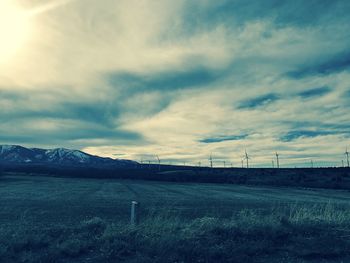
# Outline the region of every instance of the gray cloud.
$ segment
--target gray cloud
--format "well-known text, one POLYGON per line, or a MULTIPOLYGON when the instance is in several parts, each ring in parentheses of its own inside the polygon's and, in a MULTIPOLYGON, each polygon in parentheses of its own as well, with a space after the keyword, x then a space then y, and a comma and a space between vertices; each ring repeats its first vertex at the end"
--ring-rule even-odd
POLYGON ((350 7, 349 2, 341 0, 337 1, 326 0, 321 2, 316 0, 307 1, 299 0, 295 1, 275 0, 260 1, 248 0, 221 0, 211 3, 207 3, 203 6, 210 8, 203 8, 200 2, 194 2, 189 4, 185 13, 186 29, 194 27, 206 29, 223 23, 228 26, 233 26, 241 25, 250 21, 259 21, 267 19, 273 20, 276 25, 280 27, 295 26, 300 27, 313 26, 317 26, 321 23, 325 23, 336 22, 340 20, 343 22, 349 21, 349 17, 347 11, 350 7))
POLYGON ((319 136, 322 136, 334 134, 337 132, 324 131, 320 130, 321 131, 305 130, 293 130, 295 131, 290 131, 286 134, 281 137, 280 139, 283 141, 288 142, 301 138, 311 138, 319 136))
POLYGON ((316 88, 305 90, 303 91, 298 94, 300 97, 304 98, 308 99, 306 98, 320 97, 325 95, 331 92, 333 90, 330 88, 325 86, 323 87, 316 88))
POLYGON ((280 96, 276 94, 272 93, 264 95, 254 98, 250 99, 240 102, 239 109, 253 109, 264 106, 268 105, 280 99, 280 96))
POLYGON ((199 142, 206 143, 215 143, 220 142, 231 141, 242 140, 248 137, 248 135, 247 134, 244 134, 240 135, 230 135, 224 136, 212 137, 199 140, 199 142))
POLYGON ((140 92, 156 90, 167 91, 172 91, 180 89, 192 88, 201 87, 205 86, 213 82, 219 78, 217 73, 204 68, 197 68, 181 71, 175 71, 157 72, 156 74, 148 75, 143 75, 128 73, 120 73, 110 74, 107 78, 110 84, 116 87, 126 87, 127 95, 133 92, 140 92))
POLYGON ((310 76, 315 75, 327 75, 343 71, 348 70, 350 69, 350 55, 349 51, 348 51, 337 54, 335 56, 323 61, 317 63, 317 62, 312 64, 300 66, 298 70, 287 72, 287 76, 294 78, 301 78, 310 76))

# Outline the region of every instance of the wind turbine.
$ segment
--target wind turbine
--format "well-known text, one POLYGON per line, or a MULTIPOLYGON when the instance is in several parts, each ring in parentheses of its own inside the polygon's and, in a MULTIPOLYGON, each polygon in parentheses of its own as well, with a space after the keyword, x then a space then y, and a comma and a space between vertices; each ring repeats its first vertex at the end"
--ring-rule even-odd
POLYGON ((344 160, 342 160, 342 167, 344 167, 344 160))
POLYGON ((279 155, 276 151, 275 155, 276 155, 277 164, 277 168, 280 168, 279 163, 279 155))
POLYGON ((244 158, 241 159, 242 168, 244 168, 244 158))
POLYGON ((275 165, 274 164, 274 160, 272 160, 272 167, 273 169, 275 165))
POLYGON ((350 167, 349 162, 349 155, 348 148, 346 148, 346 150, 344 154, 347 156, 347 167, 349 168, 350 167))
POLYGON ((209 160, 210 164, 210 167, 213 168, 213 163, 212 154, 210 154, 209 160))
POLYGON ((225 169, 226 167, 226 161, 223 161, 224 167, 225 169))
POLYGON ((311 168, 315 167, 314 166, 313 160, 311 160, 311 168))
POLYGON ((161 162, 158 155, 156 155, 156 157, 158 161, 158 168, 160 172, 161 169, 161 162))
POLYGON ((244 157, 246 161, 246 168, 249 168, 249 161, 250 157, 248 155, 246 149, 245 151, 245 156, 244 157))

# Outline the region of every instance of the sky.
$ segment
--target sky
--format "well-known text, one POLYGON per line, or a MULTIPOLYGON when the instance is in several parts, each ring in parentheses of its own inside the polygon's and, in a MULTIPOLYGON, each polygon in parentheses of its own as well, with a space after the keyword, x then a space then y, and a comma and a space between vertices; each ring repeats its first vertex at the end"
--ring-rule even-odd
POLYGON ((265 0, 261 1, 245 0, 62 0, 1 0, 0 9, 0 144, 15 144, 31 147, 53 148, 62 147, 77 149, 100 156, 156 162, 157 154, 163 163, 209 165, 208 158, 212 155, 215 166, 231 165, 240 167, 243 154, 247 150, 252 167, 271 167, 276 150, 279 154, 281 167, 309 167, 312 159, 315 166, 340 166, 346 148, 350 143, 350 1, 324 0, 265 0))

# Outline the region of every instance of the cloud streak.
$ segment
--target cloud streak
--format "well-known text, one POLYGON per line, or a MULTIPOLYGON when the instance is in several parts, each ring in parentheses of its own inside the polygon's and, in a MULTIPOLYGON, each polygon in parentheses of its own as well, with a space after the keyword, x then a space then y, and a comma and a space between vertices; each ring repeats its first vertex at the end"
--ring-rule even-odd
POLYGON ((39 6, 39 7, 32 8, 32 9, 28 11, 29 16, 34 16, 39 15, 46 12, 51 11, 53 10, 69 3, 77 0, 52 0, 52 1, 39 6))
POLYGON ((200 142, 205 143, 215 143, 229 141, 243 140, 243 139, 247 138, 248 135, 246 134, 242 134, 244 135, 235 135, 223 136, 208 138, 203 139, 199 140, 200 142))

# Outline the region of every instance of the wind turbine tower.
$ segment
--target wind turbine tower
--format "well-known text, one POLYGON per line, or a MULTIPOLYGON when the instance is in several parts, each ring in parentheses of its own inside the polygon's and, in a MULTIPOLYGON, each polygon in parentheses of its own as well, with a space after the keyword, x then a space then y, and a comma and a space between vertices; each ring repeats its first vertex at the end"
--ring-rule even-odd
POLYGON ((348 148, 346 148, 346 150, 344 154, 346 155, 347 159, 347 167, 349 168, 350 167, 349 162, 349 155, 348 148))
POLYGON ((275 156, 276 155, 277 164, 277 168, 280 168, 279 161, 279 154, 276 152, 275 156))
POLYGON ((156 157, 158 161, 158 169, 160 172, 161 168, 161 162, 158 155, 156 155, 156 157))
POLYGON ((209 158, 210 166, 212 168, 213 168, 213 164, 212 153, 209 158))
POLYGON ((245 151, 245 157, 244 157, 246 161, 246 168, 249 168, 249 161, 250 157, 248 155, 246 149, 245 151))

